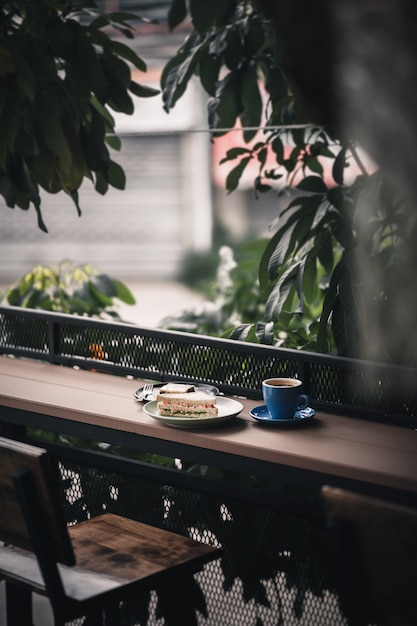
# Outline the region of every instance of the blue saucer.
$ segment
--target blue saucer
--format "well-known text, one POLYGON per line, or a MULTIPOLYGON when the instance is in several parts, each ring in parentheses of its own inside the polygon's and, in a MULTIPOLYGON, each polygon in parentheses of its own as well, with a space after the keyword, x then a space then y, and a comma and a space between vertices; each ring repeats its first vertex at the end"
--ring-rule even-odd
POLYGON ((307 407, 296 412, 293 419, 277 420, 272 419, 266 405, 261 405, 250 410, 250 414, 257 422, 277 426, 299 426, 314 417, 316 412, 313 408, 307 407))

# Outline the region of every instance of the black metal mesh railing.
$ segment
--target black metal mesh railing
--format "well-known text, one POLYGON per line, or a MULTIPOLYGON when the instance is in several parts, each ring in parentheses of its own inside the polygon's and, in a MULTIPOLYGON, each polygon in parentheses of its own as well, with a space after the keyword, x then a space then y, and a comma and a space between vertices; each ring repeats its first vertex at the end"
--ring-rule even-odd
POLYGON ((0 352, 49 361, 58 364, 159 380, 188 380, 213 383, 226 393, 242 395, 260 399, 262 379, 275 375, 296 376, 303 380, 305 393, 309 393, 313 407, 324 410, 351 413, 364 418, 375 418, 415 427, 417 420, 417 370, 411 369, 255 344, 172 331, 140 328, 129 324, 108 322, 96 319, 9 307, 0 307, 0 352))
POLYGON ((295 512, 278 493, 271 493, 268 498, 251 497, 250 490, 235 496, 218 484, 214 490, 181 485, 181 478, 168 481, 127 470, 116 470, 66 459, 61 462, 63 486, 63 504, 68 523, 72 524, 105 511, 109 511, 189 536, 197 540, 222 547, 225 553, 220 559, 206 566, 200 573, 181 581, 173 596, 167 589, 156 589, 123 607, 123 626, 171 624, 184 623, 202 626, 310 626, 314 625, 345 626, 347 622, 340 609, 338 591, 323 520, 311 505, 295 512), (186 613, 181 616, 181 605, 186 613))
MULTIPOLYGON (((65 438, 65 444, 56 436, 45 444, 60 462, 62 502, 68 524, 109 511, 190 536, 198 540, 222 546, 224 555, 201 572, 170 589, 156 589, 123 606, 123 626, 169 626, 177 623, 204 626, 345 626, 347 622, 341 610, 337 585, 323 518, 314 504, 317 491, 296 483, 284 485, 284 476, 266 481, 264 475, 231 474, 230 469, 196 467, 196 461, 183 461, 180 469, 167 468, 117 452, 103 454, 65 438)), ((261 398, 261 379, 275 375, 299 376, 315 408, 353 414, 365 418, 376 418, 415 427, 417 416, 417 391, 415 371, 346 359, 183 333, 148 329, 87 318, 6 307, 0 309, 0 353, 32 358, 70 367, 75 366, 119 375, 158 380, 191 380, 216 384, 223 392, 261 398)), ((29 438, 45 437, 32 429, 29 438)), ((88 626, 80 619, 76 625, 88 626)))

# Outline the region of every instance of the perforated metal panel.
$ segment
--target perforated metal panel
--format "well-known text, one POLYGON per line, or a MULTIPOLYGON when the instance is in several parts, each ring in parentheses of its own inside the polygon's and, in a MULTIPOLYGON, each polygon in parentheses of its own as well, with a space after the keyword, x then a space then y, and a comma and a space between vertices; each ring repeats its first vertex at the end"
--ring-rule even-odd
MULTIPOLYGON (((184 600, 189 606, 195 607, 189 626, 193 623, 203 626, 308 626, 343 626, 346 621, 340 609, 335 576, 329 551, 324 523, 320 517, 303 512, 295 512, 282 505, 281 495, 270 493, 270 505, 223 493, 220 486, 217 493, 188 488, 129 473, 109 471, 89 465, 64 461, 61 467, 63 482, 63 503, 69 524, 106 511, 112 512, 189 536, 199 541, 222 546, 226 554, 220 559, 207 565, 193 579, 180 582, 184 600)), ((181 600, 181 591, 176 592, 174 605, 169 604, 173 599, 165 596, 164 590, 156 589, 156 593, 152 593, 124 607, 124 624, 135 625, 178 624, 178 604, 181 600), (136 620, 146 612, 146 623, 136 620)))
POLYGON ((374 418, 415 427, 417 423, 417 370, 410 369, 268 346, 183 333, 139 328, 132 325, 111 323, 100 320, 3 306, 0 310, 0 352, 47 360, 53 363, 158 380, 192 380, 213 383, 225 392, 255 398, 261 398, 261 382, 265 378, 276 375, 297 376, 303 381, 305 393, 310 395, 311 403, 315 408, 352 414, 364 418, 374 418))
MULTIPOLYGON (((62 453, 62 448, 53 444, 62 454, 57 454, 62 470, 62 502, 69 525, 108 510, 224 547, 225 556, 173 590, 159 589, 123 606, 123 624, 129 626, 195 625, 201 626, 346 626, 339 605, 338 592, 323 521, 310 506, 307 477, 303 475, 307 492, 300 494, 298 481, 290 504, 283 483, 268 484, 258 476, 257 491, 253 487, 254 476, 244 473, 232 478, 224 467, 219 475, 216 468, 199 466, 198 472, 214 475, 214 480, 191 482, 192 466, 177 472, 154 466, 151 472, 142 464, 115 457, 83 454, 76 444, 62 453)), ((271 347, 173 332, 153 330, 83 318, 7 307, 0 309, 0 352, 43 360, 58 364, 158 380, 183 379, 211 382, 225 392, 260 398, 262 379, 275 373, 301 377, 315 407, 351 414, 365 418, 378 418, 415 427, 417 406, 416 371, 271 347)))

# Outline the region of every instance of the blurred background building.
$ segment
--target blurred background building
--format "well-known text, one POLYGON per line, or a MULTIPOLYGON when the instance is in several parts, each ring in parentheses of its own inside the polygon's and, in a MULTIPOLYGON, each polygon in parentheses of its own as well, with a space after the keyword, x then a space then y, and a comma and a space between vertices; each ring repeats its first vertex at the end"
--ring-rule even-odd
MULTIPOLYGON (((19 277, 37 263, 48 264, 66 259, 79 263, 91 263, 106 272, 128 281, 146 278, 165 279, 177 278, 185 252, 205 253, 212 248, 215 220, 220 221, 237 239, 264 231, 275 216, 276 210, 269 199, 266 203, 270 208, 266 215, 255 201, 252 190, 253 180, 243 185, 243 190, 227 196, 224 190, 225 175, 218 168, 219 151, 211 141, 206 118, 206 99, 197 81, 185 94, 168 115, 163 109, 162 98, 136 99, 134 116, 116 116, 118 131, 122 140, 122 150, 113 157, 125 170, 127 182, 125 191, 110 189, 104 197, 97 194, 90 183, 85 182, 80 191, 81 218, 77 214, 71 199, 63 193, 53 195, 42 193, 43 216, 49 232, 45 234, 38 229, 35 210, 31 209, 28 214, 18 208, 10 209, 0 200, 1 221, 0 232, 0 282, 4 284, 19 277)), ((139 23, 137 35, 131 44, 148 65, 148 72, 137 78, 158 87, 162 68, 183 42, 188 33, 183 30, 169 34, 165 15, 170 3, 153 3, 137 1, 106 2, 100 3, 108 10, 118 8, 158 19, 160 24, 139 23)))

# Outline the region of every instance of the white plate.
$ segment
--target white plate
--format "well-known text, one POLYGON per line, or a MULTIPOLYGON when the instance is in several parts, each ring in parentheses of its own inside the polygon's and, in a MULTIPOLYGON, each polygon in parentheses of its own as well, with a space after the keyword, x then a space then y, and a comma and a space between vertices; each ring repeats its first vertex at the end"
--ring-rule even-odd
POLYGON ((161 416, 157 408, 157 401, 152 401, 144 405, 144 409, 147 414, 161 422, 170 426, 189 428, 200 428, 218 425, 225 422, 239 414, 243 409, 243 405, 239 402, 230 398, 216 397, 216 405, 218 408, 218 416, 200 417, 161 416))
MULTIPOLYGON (((176 384, 190 384, 194 385, 196 391, 216 396, 219 392, 218 388, 214 386, 206 384, 192 382, 188 383, 189 382, 180 381, 180 383, 173 381, 175 385, 176 384)), ((166 382, 162 383, 158 383, 153 386, 153 393, 147 395, 143 398, 141 398, 143 387, 137 389, 134 393, 135 398, 140 401, 147 402, 155 400, 156 398, 155 392, 157 392, 163 386, 167 384, 166 382)))

